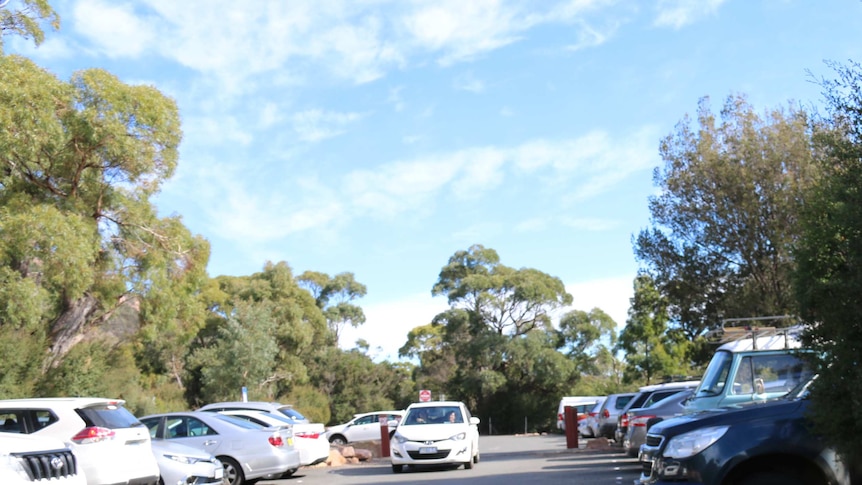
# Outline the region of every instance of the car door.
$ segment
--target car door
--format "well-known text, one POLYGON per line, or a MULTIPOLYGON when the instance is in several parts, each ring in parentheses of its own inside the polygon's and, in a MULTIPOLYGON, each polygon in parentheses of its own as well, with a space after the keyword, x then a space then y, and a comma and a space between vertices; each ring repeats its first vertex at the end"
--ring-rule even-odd
POLYGON ((203 421, 195 417, 180 415, 174 416, 166 416, 164 423, 164 437, 169 440, 188 446, 206 451, 211 454, 216 455, 223 441, 221 436, 212 428, 203 421))
POLYGON ((373 414, 357 418, 347 431, 347 437, 349 442, 360 441, 367 441, 380 439, 380 435, 379 414, 373 414))

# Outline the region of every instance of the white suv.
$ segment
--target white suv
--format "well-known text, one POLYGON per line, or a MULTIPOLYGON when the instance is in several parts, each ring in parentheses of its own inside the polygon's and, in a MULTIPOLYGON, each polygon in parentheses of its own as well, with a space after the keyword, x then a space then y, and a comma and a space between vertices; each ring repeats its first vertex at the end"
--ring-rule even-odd
POLYGON ((38 398, 26 399, 0 400, 0 432, 29 434, 60 439, 68 445, 77 457, 79 467, 83 470, 90 485, 115 484, 156 485, 159 480, 159 469, 152 451, 149 431, 135 416, 123 407, 124 401, 99 398, 38 398))
POLYGON ((77 465, 76 458, 70 449, 59 439, 12 434, 0 434, 0 483, 7 485, 37 485, 41 484, 62 485, 86 485, 86 478, 77 465))

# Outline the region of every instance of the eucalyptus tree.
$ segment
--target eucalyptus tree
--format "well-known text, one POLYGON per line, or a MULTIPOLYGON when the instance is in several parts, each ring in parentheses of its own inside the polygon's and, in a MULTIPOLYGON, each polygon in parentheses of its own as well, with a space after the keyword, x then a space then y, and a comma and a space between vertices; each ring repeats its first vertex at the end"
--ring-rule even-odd
POLYGON ((620 334, 618 348, 625 353, 625 361, 624 380, 630 383, 635 382, 652 384, 664 377, 689 374, 686 362, 687 341, 683 338, 679 329, 669 329, 668 300, 658 292, 651 277, 645 274, 640 274, 635 278, 634 289, 626 325, 620 334))
MULTIPOLYGON (((846 457, 862 457, 862 443, 857 439, 862 431, 862 392, 858 384, 862 379, 862 368, 859 361, 862 354, 862 239, 862 112, 862 67, 857 62, 846 65, 830 63, 836 73, 836 78, 821 81, 829 112, 825 127, 816 138, 821 149, 819 160, 824 176, 808 195, 802 215, 802 230, 795 253, 798 264, 795 276, 795 290, 803 320, 811 323, 804 337, 807 346, 818 351, 809 355, 819 376, 811 388, 812 418, 818 431, 846 457)), ((862 466, 850 459, 848 463, 861 471, 862 466)))
POLYGON ((588 312, 580 310, 572 310, 562 315, 559 322, 559 332, 562 348, 568 357, 575 362, 577 375, 598 375, 603 371, 600 367, 602 361, 601 357, 616 346, 617 338, 617 323, 606 313, 598 308, 594 308, 588 312))
MULTIPOLYGON (((651 227, 640 232, 635 241, 635 253, 655 282, 660 293, 667 299, 671 326, 681 329, 687 339, 693 341, 724 318, 788 314, 794 309, 790 275, 795 265, 790 246, 798 235, 798 213, 804 199, 804 190, 816 180, 819 169, 813 161, 810 119, 806 112, 794 105, 757 114, 743 96, 729 96, 718 118, 712 112, 707 97, 700 100, 695 127, 687 115, 676 127, 676 131, 661 141, 660 152, 665 164, 654 171, 654 181, 661 193, 650 198, 651 227)), ((698 362, 708 357, 705 352, 692 357, 698 362)))
POLYGON ((32 41, 38 46, 44 41, 44 32, 42 25, 46 24, 56 31, 60 26, 60 19, 47 0, 20 0, 13 5, 8 2, 0 2, 0 55, 4 50, 4 38, 8 35, 16 35, 32 41), (11 7, 19 7, 14 9, 11 7))
POLYGON ((305 271, 297 279, 300 285, 310 292, 318 306, 323 312, 337 344, 339 336, 346 325, 350 325, 355 328, 365 323, 365 316, 361 307, 352 302, 365 296, 367 292, 366 286, 356 281, 353 273, 347 272, 340 273, 332 277, 324 273, 313 271, 305 271))
MULTIPOLYGON (((176 169, 181 131, 176 103, 151 86, 125 84, 106 71, 94 68, 75 73, 67 83, 20 56, 0 56, 0 208, 0 275, 6 288, 0 308, 13 319, 4 321, 0 332, 13 333, 26 330, 27 345, 43 349, 39 373, 50 372, 77 343, 100 338, 107 345, 118 346, 138 334, 139 327, 150 328, 151 337, 171 328, 194 329, 204 323, 203 308, 195 297, 206 276, 209 245, 202 237, 192 235, 177 216, 159 217, 151 199, 176 169), (130 326, 120 325, 114 317, 127 304, 139 310, 140 320, 125 320, 130 326)), ((184 330, 163 335, 180 335, 188 339, 195 332, 184 330)), ((19 370, 20 358, 5 355, 0 358, 15 360, 19 370)), ((176 350, 188 341, 174 342, 176 350)))

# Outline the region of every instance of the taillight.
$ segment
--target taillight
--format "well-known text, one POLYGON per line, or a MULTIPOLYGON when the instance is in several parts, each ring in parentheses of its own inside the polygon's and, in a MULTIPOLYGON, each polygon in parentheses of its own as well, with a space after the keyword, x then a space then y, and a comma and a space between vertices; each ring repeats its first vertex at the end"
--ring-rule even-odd
POLYGON ((318 439, 321 433, 315 432, 301 432, 293 434, 295 437, 302 438, 318 439))
POLYGON ((643 427, 647 426, 647 422, 651 419, 657 417, 654 415, 644 415, 642 416, 634 417, 631 422, 631 426, 636 427, 643 427))
POLYGON ((626 414, 622 415, 621 414, 618 425, 621 427, 627 427, 629 422, 629 416, 626 414))
POLYGON ((610 414, 608 409, 604 409, 602 413, 602 416, 607 419, 608 418, 610 417, 610 414))
POLYGON ((71 441, 78 444, 91 444, 114 439, 116 433, 111 429, 100 427, 86 427, 71 438, 71 441))
POLYGON ((594 418, 599 413, 595 412, 589 412, 589 417, 593 417, 594 418))
POLYGON ((558 414, 558 420, 563 421, 564 421, 564 415, 562 414, 558 414))
POLYGON ((278 447, 284 446, 284 442, 281 436, 279 435, 273 435, 268 438, 268 439, 271 445, 278 447))

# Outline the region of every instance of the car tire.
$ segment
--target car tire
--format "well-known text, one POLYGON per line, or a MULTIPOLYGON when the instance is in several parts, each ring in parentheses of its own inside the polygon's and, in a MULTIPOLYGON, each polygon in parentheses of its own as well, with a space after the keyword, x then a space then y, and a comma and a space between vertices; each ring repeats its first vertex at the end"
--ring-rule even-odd
POLYGON ((331 437, 330 437, 329 441, 330 443, 335 445, 342 446, 346 445, 348 443, 345 437, 341 435, 335 435, 331 437))
POLYGON ((392 471, 397 474, 400 473, 402 473, 403 469, 403 465, 397 465, 393 464, 392 467, 392 471))
MULTIPOLYGON (((738 485, 815 485, 819 482, 808 480, 795 474, 787 474, 779 472, 771 472, 764 472, 756 473, 747 476, 738 481, 738 485)), ((826 485, 826 482, 820 481, 819 484, 826 485)))
POLYGON ((243 485, 245 482, 243 470, 235 460, 226 456, 219 456, 218 458, 222 463, 224 470, 224 479, 226 485, 243 485))
POLYGON ((478 464, 480 460, 480 455, 478 451, 477 452, 473 458, 473 462, 474 464, 478 464))
POLYGON ((294 468, 296 469, 291 469, 283 473, 279 478, 280 478, 284 479, 292 477, 298 469, 294 468))

